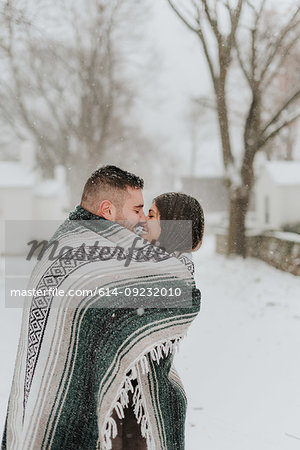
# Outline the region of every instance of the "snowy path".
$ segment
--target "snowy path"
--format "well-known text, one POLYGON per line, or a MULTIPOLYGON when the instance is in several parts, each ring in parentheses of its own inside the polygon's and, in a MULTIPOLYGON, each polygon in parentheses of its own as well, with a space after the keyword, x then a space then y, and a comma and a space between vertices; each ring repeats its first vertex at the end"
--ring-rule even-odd
MULTIPOLYGON (((255 259, 243 261, 238 258, 226 259, 213 253, 213 238, 207 238, 202 248, 195 257, 197 278, 203 297, 200 315, 193 324, 176 358, 176 366, 181 375, 189 400, 187 424, 186 450, 295 450, 300 448, 300 279, 281 272, 255 259)), ((0 426, 2 432, 16 351, 21 317, 21 310, 4 308, 3 290, 1 291, 0 339, 1 365, 0 388, 0 426)))

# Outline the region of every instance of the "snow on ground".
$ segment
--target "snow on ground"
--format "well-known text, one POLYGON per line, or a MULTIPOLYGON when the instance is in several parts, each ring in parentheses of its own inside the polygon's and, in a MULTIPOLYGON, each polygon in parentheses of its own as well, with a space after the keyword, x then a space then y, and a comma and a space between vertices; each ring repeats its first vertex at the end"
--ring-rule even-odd
MULTIPOLYGON (((195 255, 197 283, 202 292, 202 305, 200 315, 193 323, 175 359, 175 364, 182 378, 189 401, 186 429, 186 450, 295 450, 300 448, 300 361, 299 357, 300 339, 300 278, 279 271, 256 259, 225 258, 214 254, 214 242, 212 237, 207 237, 201 249, 195 255)), ((0 380, 0 427, 3 428, 17 345, 21 318, 21 310, 4 308, 4 291, 0 285, 1 299, 0 332, 1 371, 0 380)))
POLYGON ((239 258, 227 259, 214 253, 214 240, 209 236, 195 256, 197 284, 202 293, 202 305, 200 314, 191 327, 175 359, 175 364, 180 374, 187 393, 189 404, 186 428, 186 450, 291 450, 300 448, 300 280, 296 276, 281 272, 261 261, 252 258, 245 261, 239 258))

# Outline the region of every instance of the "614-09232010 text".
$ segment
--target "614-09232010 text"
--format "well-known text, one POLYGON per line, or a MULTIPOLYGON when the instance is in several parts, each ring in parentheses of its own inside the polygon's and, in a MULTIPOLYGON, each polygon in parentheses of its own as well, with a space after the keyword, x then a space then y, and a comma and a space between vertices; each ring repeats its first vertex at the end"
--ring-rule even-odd
POLYGON ((163 287, 129 287, 121 288, 97 287, 94 289, 71 289, 66 292, 62 289, 49 287, 48 289, 10 289, 10 295, 14 297, 19 296, 23 297, 40 296, 45 296, 47 295, 64 297, 65 296, 101 296, 117 296, 121 295, 127 297, 133 296, 146 297, 179 297, 182 293, 179 287, 174 288, 170 287, 169 288, 163 287))

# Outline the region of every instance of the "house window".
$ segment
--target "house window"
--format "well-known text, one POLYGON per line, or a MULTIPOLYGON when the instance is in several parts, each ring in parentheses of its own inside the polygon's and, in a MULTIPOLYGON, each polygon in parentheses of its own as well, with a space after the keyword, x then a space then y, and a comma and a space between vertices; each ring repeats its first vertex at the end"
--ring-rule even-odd
POLYGON ((265 220, 265 224, 269 224, 270 220, 270 210, 269 197, 267 196, 265 196, 264 206, 265 220))

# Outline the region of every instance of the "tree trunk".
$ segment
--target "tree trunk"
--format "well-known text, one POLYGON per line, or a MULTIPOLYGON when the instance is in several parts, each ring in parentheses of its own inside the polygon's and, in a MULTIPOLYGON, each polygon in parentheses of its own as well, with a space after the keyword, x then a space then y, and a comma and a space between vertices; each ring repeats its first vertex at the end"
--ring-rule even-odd
POLYGON ((246 238, 245 234, 246 228, 245 224, 249 201, 249 193, 243 193, 243 188, 236 188, 230 192, 230 213, 229 218, 228 239, 227 254, 234 254, 241 255, 244 259, 246 256, 247 249, 246 246, 246 238))
MULTIPOLYGON (((240 172, 241 180, 241 185, 237 187, 231 186, 229 191, 230 205, 227 254, 236 254, 246 258, 247 254, 246 237, 245 235, 246 231, 246 217, 249 205, 251 192, 253 186, 254 178, 253 166, 255 155, 257 151, 257 147, 251 147, 246 144, 244 150, 244 155, 240 172)), ((249 133, 251 134, 251 129, 249 133)))
POLYGON ((217 105, 218 123, 221 140, 222 146, 223 161, 225 169, 227 168, 228 164, 233 161, 231 150, 231 145, 229 133, 228 109, 225 94, 225 79, 226 75, 223 75, 223 79, 219 80, 215 89, 215 92, 217 100, 217 105))
POLYGON ((44 178, 49 179, 50 179, 54 178, 54 173, 55 165, 52 157, 49 151, 48 153, 45 148, 41 148, 37 147, 36 156, 36 165, 42 169, 42 174, 44 178))

